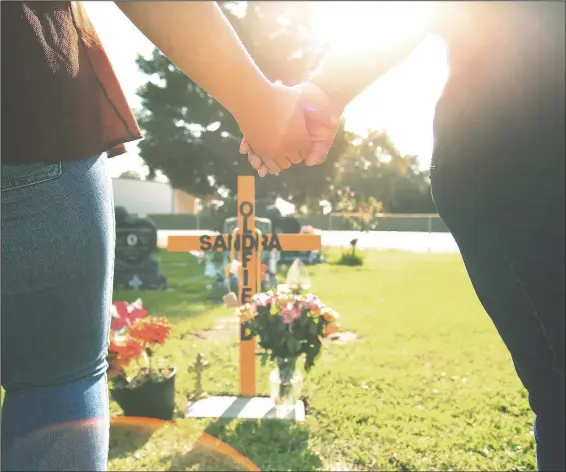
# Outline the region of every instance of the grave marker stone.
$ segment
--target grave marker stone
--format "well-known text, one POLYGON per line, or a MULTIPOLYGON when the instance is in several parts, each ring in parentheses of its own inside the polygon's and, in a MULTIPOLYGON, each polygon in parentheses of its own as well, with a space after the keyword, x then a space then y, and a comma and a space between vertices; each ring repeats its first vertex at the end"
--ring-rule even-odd
POLYGON ((157 230, 152 221, 146 218, 138 218, 128 214, 124 207, 117 207, 115 211, 116 215, 116 240, 115 251, 114 284, 115 288, 128 287, 136 290, 143 289, 161 289, 165 284, 165 278, 160 270, 158 262, 151 257, 157 248, 157 230))

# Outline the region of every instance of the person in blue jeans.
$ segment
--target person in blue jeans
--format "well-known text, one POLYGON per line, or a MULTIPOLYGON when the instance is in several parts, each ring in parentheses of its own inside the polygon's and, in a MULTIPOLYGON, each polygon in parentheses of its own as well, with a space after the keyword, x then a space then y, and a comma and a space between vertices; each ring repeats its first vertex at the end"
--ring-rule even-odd
MULTIPOLYGON (((317 165, 324 161, 331 146, 342 109, 367 86, 402 60, 430 33, 442 36, 448 47, 449 77, 436 107, 434 122, 434 148, 430 175, 434 201, 440 215, 456 240, 474 290, 509 351, 517 373, 528 393, 530 405, 536 416, 534 432, 539 470, 565 470, 565 275, 565 3, 540 2, 440 2, 431 4, 431 19, 396 42, 372 41, 372 31, 360 31, 360 48, 341 52, 338 48, 325 57, 309 81, 296 87, 302 92, 301 103, 310 105, 305 111, 307 127, 314 144, 306 159, 306 165, 317 165)), ((260 174, 277 173, 288 165, 262 154, 244 139, 241 150, 260 174)))
MULTIPOLYGON (((124 144, 142 137, 99 39, 79 2, 2 2, 2 60, 1 277, 1 379, 5 394, 2 409, 1 470, 36 471, 106 471, 109 439, 109 409, 106 377, 115 240, 114 215, 111 181, 107 172, 107 159, 125 152, 124 144)), ((131 2, 118 5, 134 24, 180 68, 231 112, 254 146, 264 154, 298 163, 312 146, 298 102, 299 91, 271 83, 260 72, 215 2, 131 2)))

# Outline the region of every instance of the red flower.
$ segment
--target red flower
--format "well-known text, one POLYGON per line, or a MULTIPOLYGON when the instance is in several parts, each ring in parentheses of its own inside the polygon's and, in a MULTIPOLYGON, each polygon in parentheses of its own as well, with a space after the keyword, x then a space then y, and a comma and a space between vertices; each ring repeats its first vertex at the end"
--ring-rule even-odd
MULTIPOLYGON (((111 333, 107 359, 109 365, 108 376, 113 377, 124 373, 124 369, 135 359, 139 359, 147 349, 152 349, 155 345, 164 343, 171 333, 171 326, 167 318, 147 316, 148 310, 143 308, 141 298, 132 303, 121 301, 114 302, 112 308, 111 333)), ((148 351, 148 356, 152 353, 148 351)))
POLYGON ((144 350, 144 346, 138 341, 128 336, 119 336, 113 335, 110 341, 109 352, 111 360, 111 364, 115 367, 117 365, 124 369, 131 361, 140 357, 144 350))
POLYGON ((147 344, 163 344, 170 334, 172 328, 167 318, 163 317, 155 317, 152 316, 138 319, 128 328, 129 334, 138 341, 147 344))

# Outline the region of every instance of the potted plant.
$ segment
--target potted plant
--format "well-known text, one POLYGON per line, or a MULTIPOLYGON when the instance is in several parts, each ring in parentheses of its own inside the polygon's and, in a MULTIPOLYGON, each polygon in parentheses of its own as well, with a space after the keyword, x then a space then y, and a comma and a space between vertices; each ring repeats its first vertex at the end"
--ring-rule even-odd
POLYGON ((271 397, 275 404, 278 416, 286 417, 293 409, 300 396, 303 378, 298 367, 298 361, 304 354, 304 368, 307 373, 311 370, 320 353, 323 339, 339 330, 338 313, 323 304, 318 297, 310 293, 304 295, 293 293, 285 286, 279 286, 276 291, 255 294, 250 302, 236 309, 244 330, 244 339, 248 340, 257 337, 259 341, 259 346, 263 349, 262 358, 262 366, 270 359, 275 365, 270 377, 271 397))
POLYGON ((108 356, 111 396, 119 405, 126 416, 148 417, 168 420, 172 419, 174 407, 176 368, 172 367, 156 367, 155 350, 167 340, 171 333, 171 326, 167 318, 147 315, 148 310, 143 308, 142 300, 138 299, 133 303, 118 301, 113 303, 109 351, 108 356))

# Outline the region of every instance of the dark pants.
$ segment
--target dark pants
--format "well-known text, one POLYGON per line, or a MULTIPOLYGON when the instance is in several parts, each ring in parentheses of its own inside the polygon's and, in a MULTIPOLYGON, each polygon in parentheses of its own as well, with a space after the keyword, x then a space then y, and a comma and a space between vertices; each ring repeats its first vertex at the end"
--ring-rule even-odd
POLYGON ((439 213, 457 242, 469 276, 478 297, 511 354, 517 373, 528 392, 530 405, 536 416, 534 429, 537 447, 537 462, 539 470, 565 470, 565 356, 565 323, 564 268, 565 264, 564 199, 564 131, 549 137, 531 131, 528 136, 515 135, 497 143, 468 147, 440 145, 435 153, 431 170, 433 197, 439 213))

